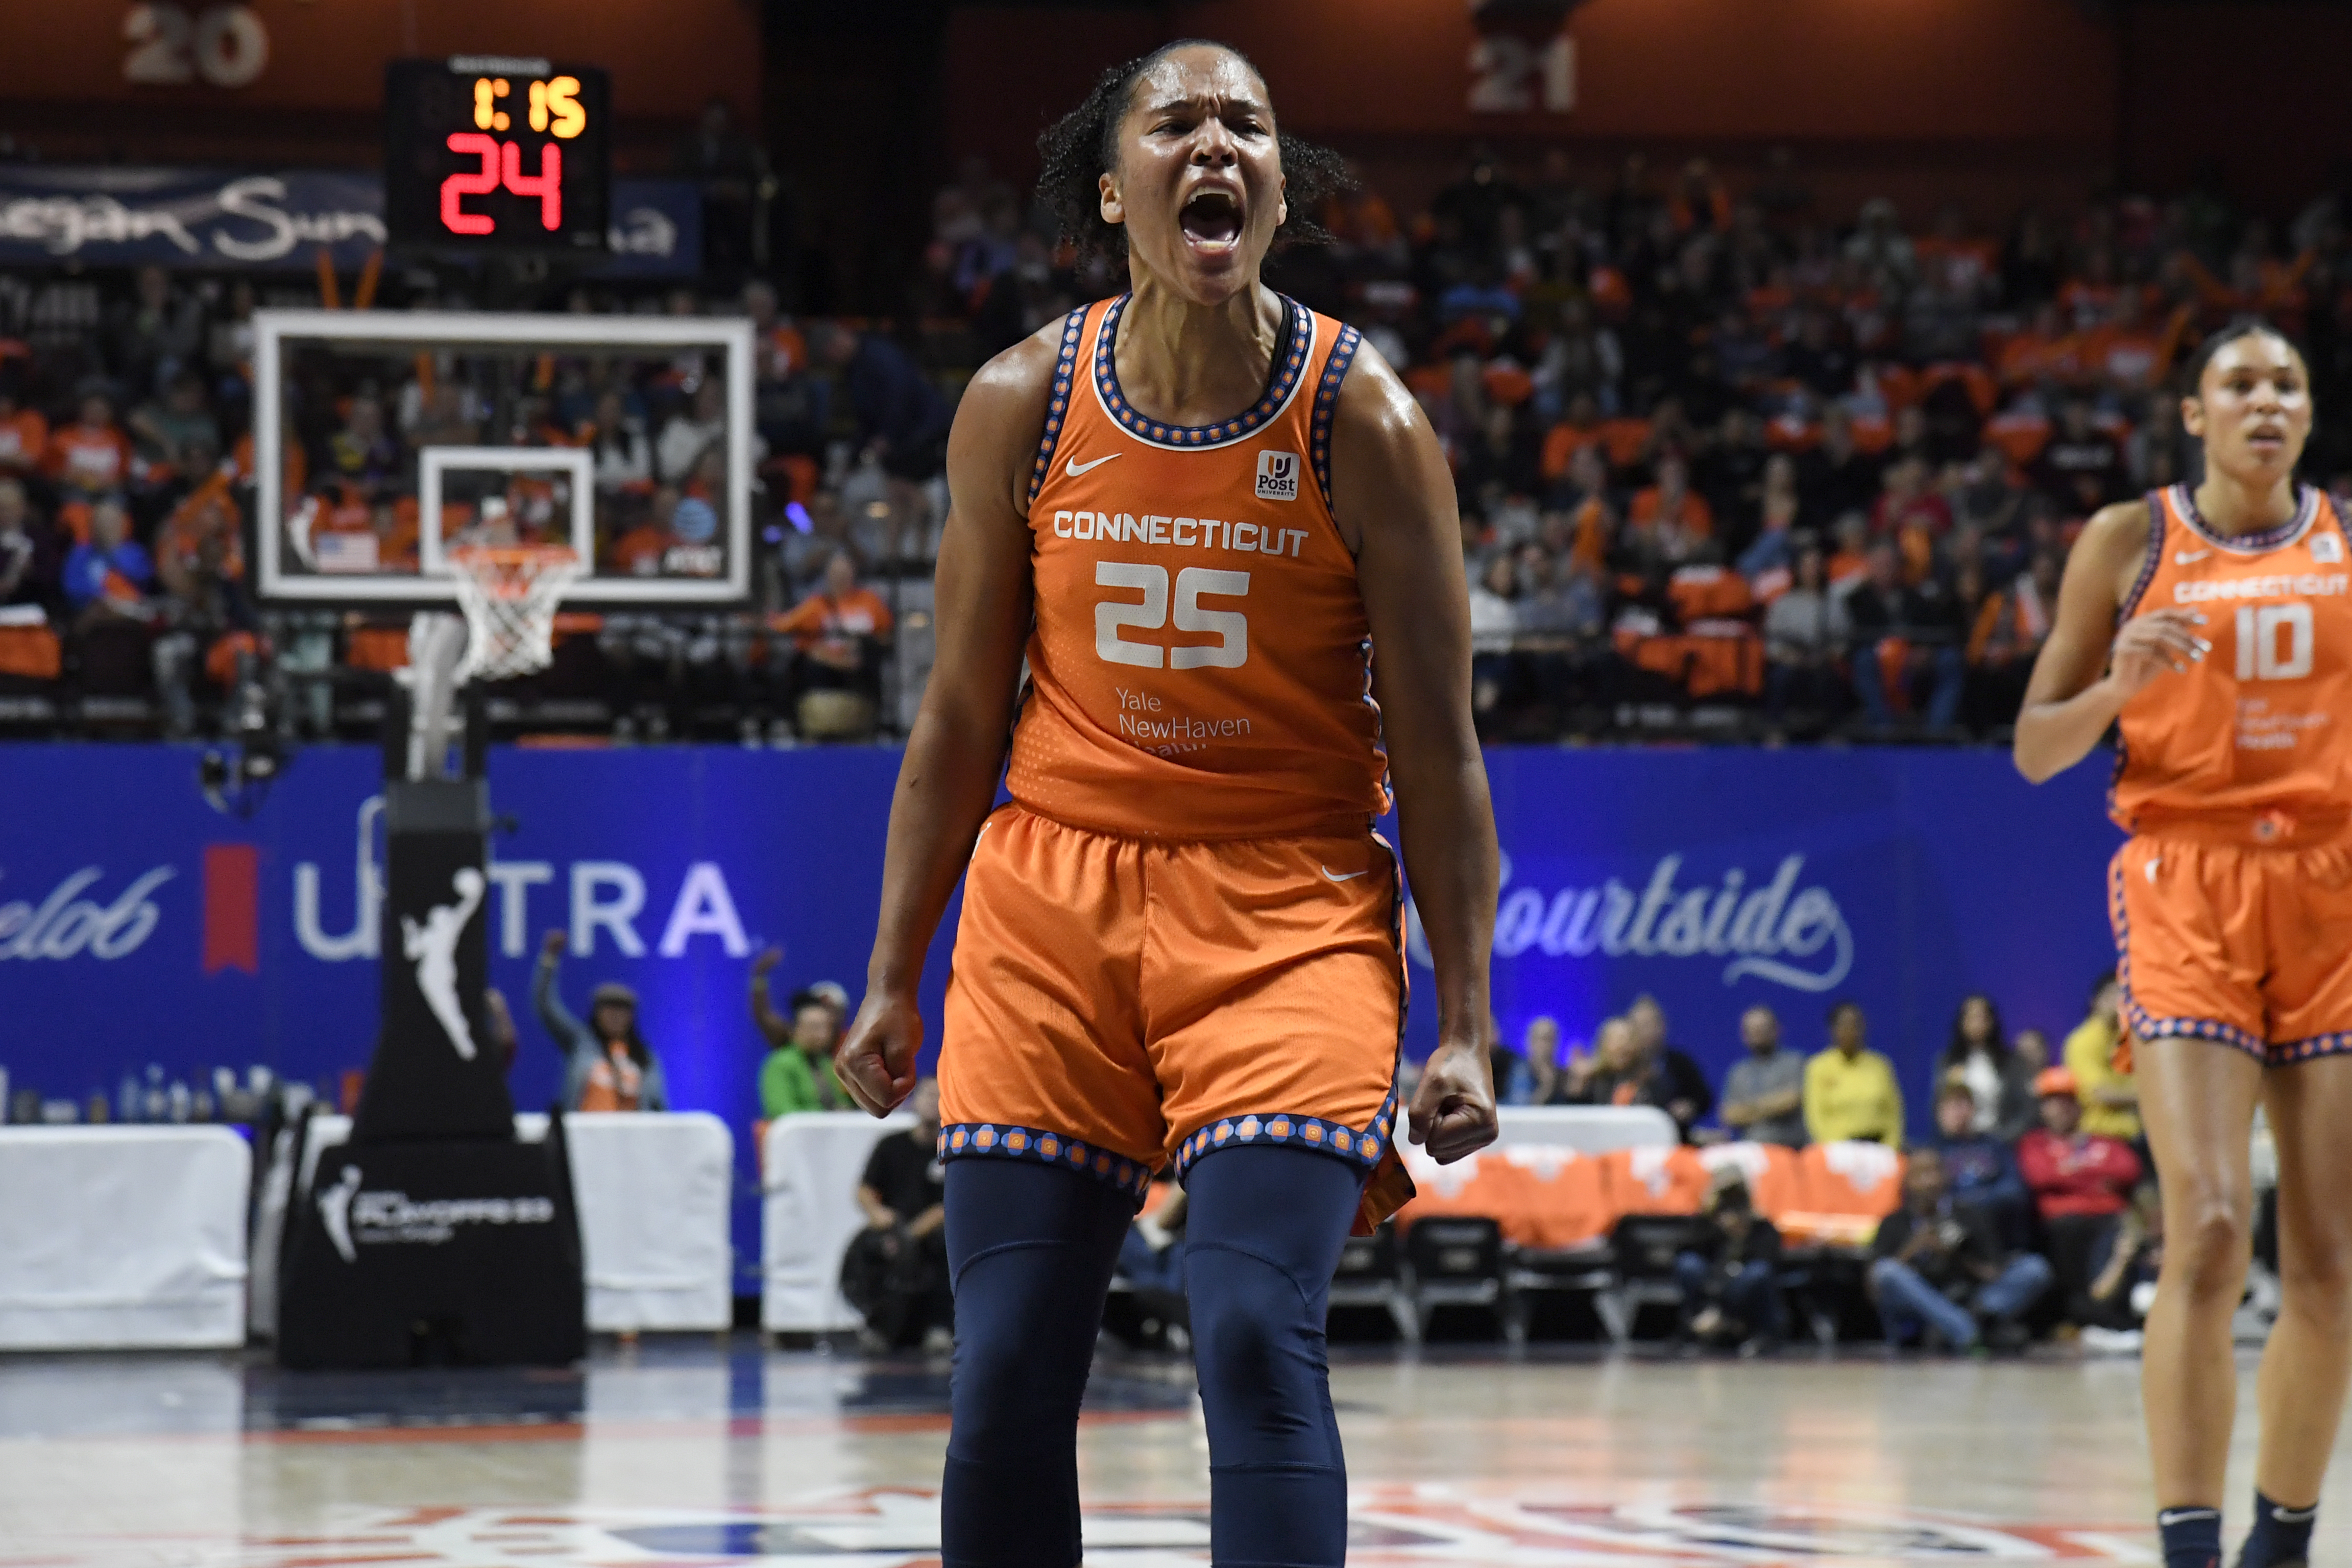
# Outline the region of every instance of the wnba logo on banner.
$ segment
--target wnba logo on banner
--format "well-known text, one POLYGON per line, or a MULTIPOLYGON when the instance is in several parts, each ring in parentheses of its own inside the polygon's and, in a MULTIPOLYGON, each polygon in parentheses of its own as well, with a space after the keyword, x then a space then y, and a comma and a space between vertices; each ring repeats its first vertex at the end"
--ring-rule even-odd
MULTIPOLYGON (((1787 855, 1769 877, 1753 882, 1744 868, 1728 868, 1714 884, 1682 885, 1683 856, 1667 855, 1656 862, 1640 892, 1613 877, 1596 887, 1510 887, 1513 869, 1507 856, 1493 947, 1498 959, 1538 954, 1552 957, 1727 958, 1720 977, 1727 986, 1748 977, 1806 992, 1828 991, 1844 980, 1853 967, 1854 939, 1837 901, 1825 886, 1800 886, 1806 857, 1787 855)), ((1408 907, 1408 951, 1424 967, 1432 962, 1416 911, 1408 907)))

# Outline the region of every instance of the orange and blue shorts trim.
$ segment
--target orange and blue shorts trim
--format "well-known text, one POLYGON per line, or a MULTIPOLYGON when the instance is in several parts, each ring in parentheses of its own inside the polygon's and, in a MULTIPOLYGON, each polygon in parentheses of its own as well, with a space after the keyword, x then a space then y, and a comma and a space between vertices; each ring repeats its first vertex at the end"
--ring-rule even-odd
POLYGON ((992 815, 971 860, 941 1036, 942 1157, 1021 1158, 1087 1173, 1139 1197, 1155 1173, 1171 1165, 1181 1179, 1199 1158, 1227 1146, 1282 1146, 1318 1151, 1371 1171, 1391 1153, 1397 1116, 1396 1070, 1405 994, 1395 857, 1374 834, 1215 842, 1166 842, 1101 833, 1052 821, 1013 806, 992 815))
POLYGON ((2336 840, 2310 845, 2265 843, 2250 831, 2242 844, 2204 831, 2194 834, 2156 831, 2137 835, 2120 849, 2109 866, 2109 914, 2118 947, 2124 1019, 2133 1039, 2189 1038, 2226 1046, 2273 1068, 2352 1051, 2352 845, 2336 840))

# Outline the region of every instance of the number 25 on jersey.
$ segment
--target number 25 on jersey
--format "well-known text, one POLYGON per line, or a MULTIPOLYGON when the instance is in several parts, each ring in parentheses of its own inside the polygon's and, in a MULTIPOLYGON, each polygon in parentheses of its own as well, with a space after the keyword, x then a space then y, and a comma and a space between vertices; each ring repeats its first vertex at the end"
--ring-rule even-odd
POLYGON ((1097 586, 1142 591, 1141 602, 1120 600, 1101 601, 1096 607, 1097 653, 1104 662, 1150 669, 1234 668, 1245 664, 1248 654, 1247 617, 1239 612, 1204 609, 1201 597, 1241 598, 1249 592, 1250 573, 1185 567, 1175 577, 1173 625, 1178 632, 1218 634, 1219 643, 1171 646, 1127 640, 1120 634, 1124 629, 1156 631, 1168 626, 1170 619, 1170 580, 1167 569, 1160 565, 1097 561, 1095 580, 1097 586))

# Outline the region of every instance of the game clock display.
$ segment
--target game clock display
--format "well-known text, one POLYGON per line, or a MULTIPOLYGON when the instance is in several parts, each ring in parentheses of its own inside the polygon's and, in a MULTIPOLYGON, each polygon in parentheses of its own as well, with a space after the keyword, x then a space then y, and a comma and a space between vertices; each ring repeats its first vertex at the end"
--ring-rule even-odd
POLYGON ((397 246, 477 253, 572 253, 604 250, 607 242, 610 173, 609 81, 603 69, 527 57, 462 56, 444 59, 395 61, 385 68, 385 201, 390 240, 397 246))

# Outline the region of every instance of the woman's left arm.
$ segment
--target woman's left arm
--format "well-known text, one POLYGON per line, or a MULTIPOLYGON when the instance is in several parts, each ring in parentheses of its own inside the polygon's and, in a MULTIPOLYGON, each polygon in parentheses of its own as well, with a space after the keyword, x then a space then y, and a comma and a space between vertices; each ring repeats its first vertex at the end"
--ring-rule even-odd
POLYGON ((1472 716, 1469 611, 1453 478, 1433 429, 1395 373, 1367 345, 1360 350, 1339 399, 1330 462, 1333 509, 1346 540, 1357 551, 1359 584, 1375 649, 1374 685, 1396 796, 1404 862, 1434 968, 1439 1036, 1410 1108, 1412 1134, 1441 1163, 1458 1158, 1489 1144, 1496 1134, 1495 1095, 1486 1048, 1490 955, 1499 884, 1499 856, 1488 784, 1472 716))

